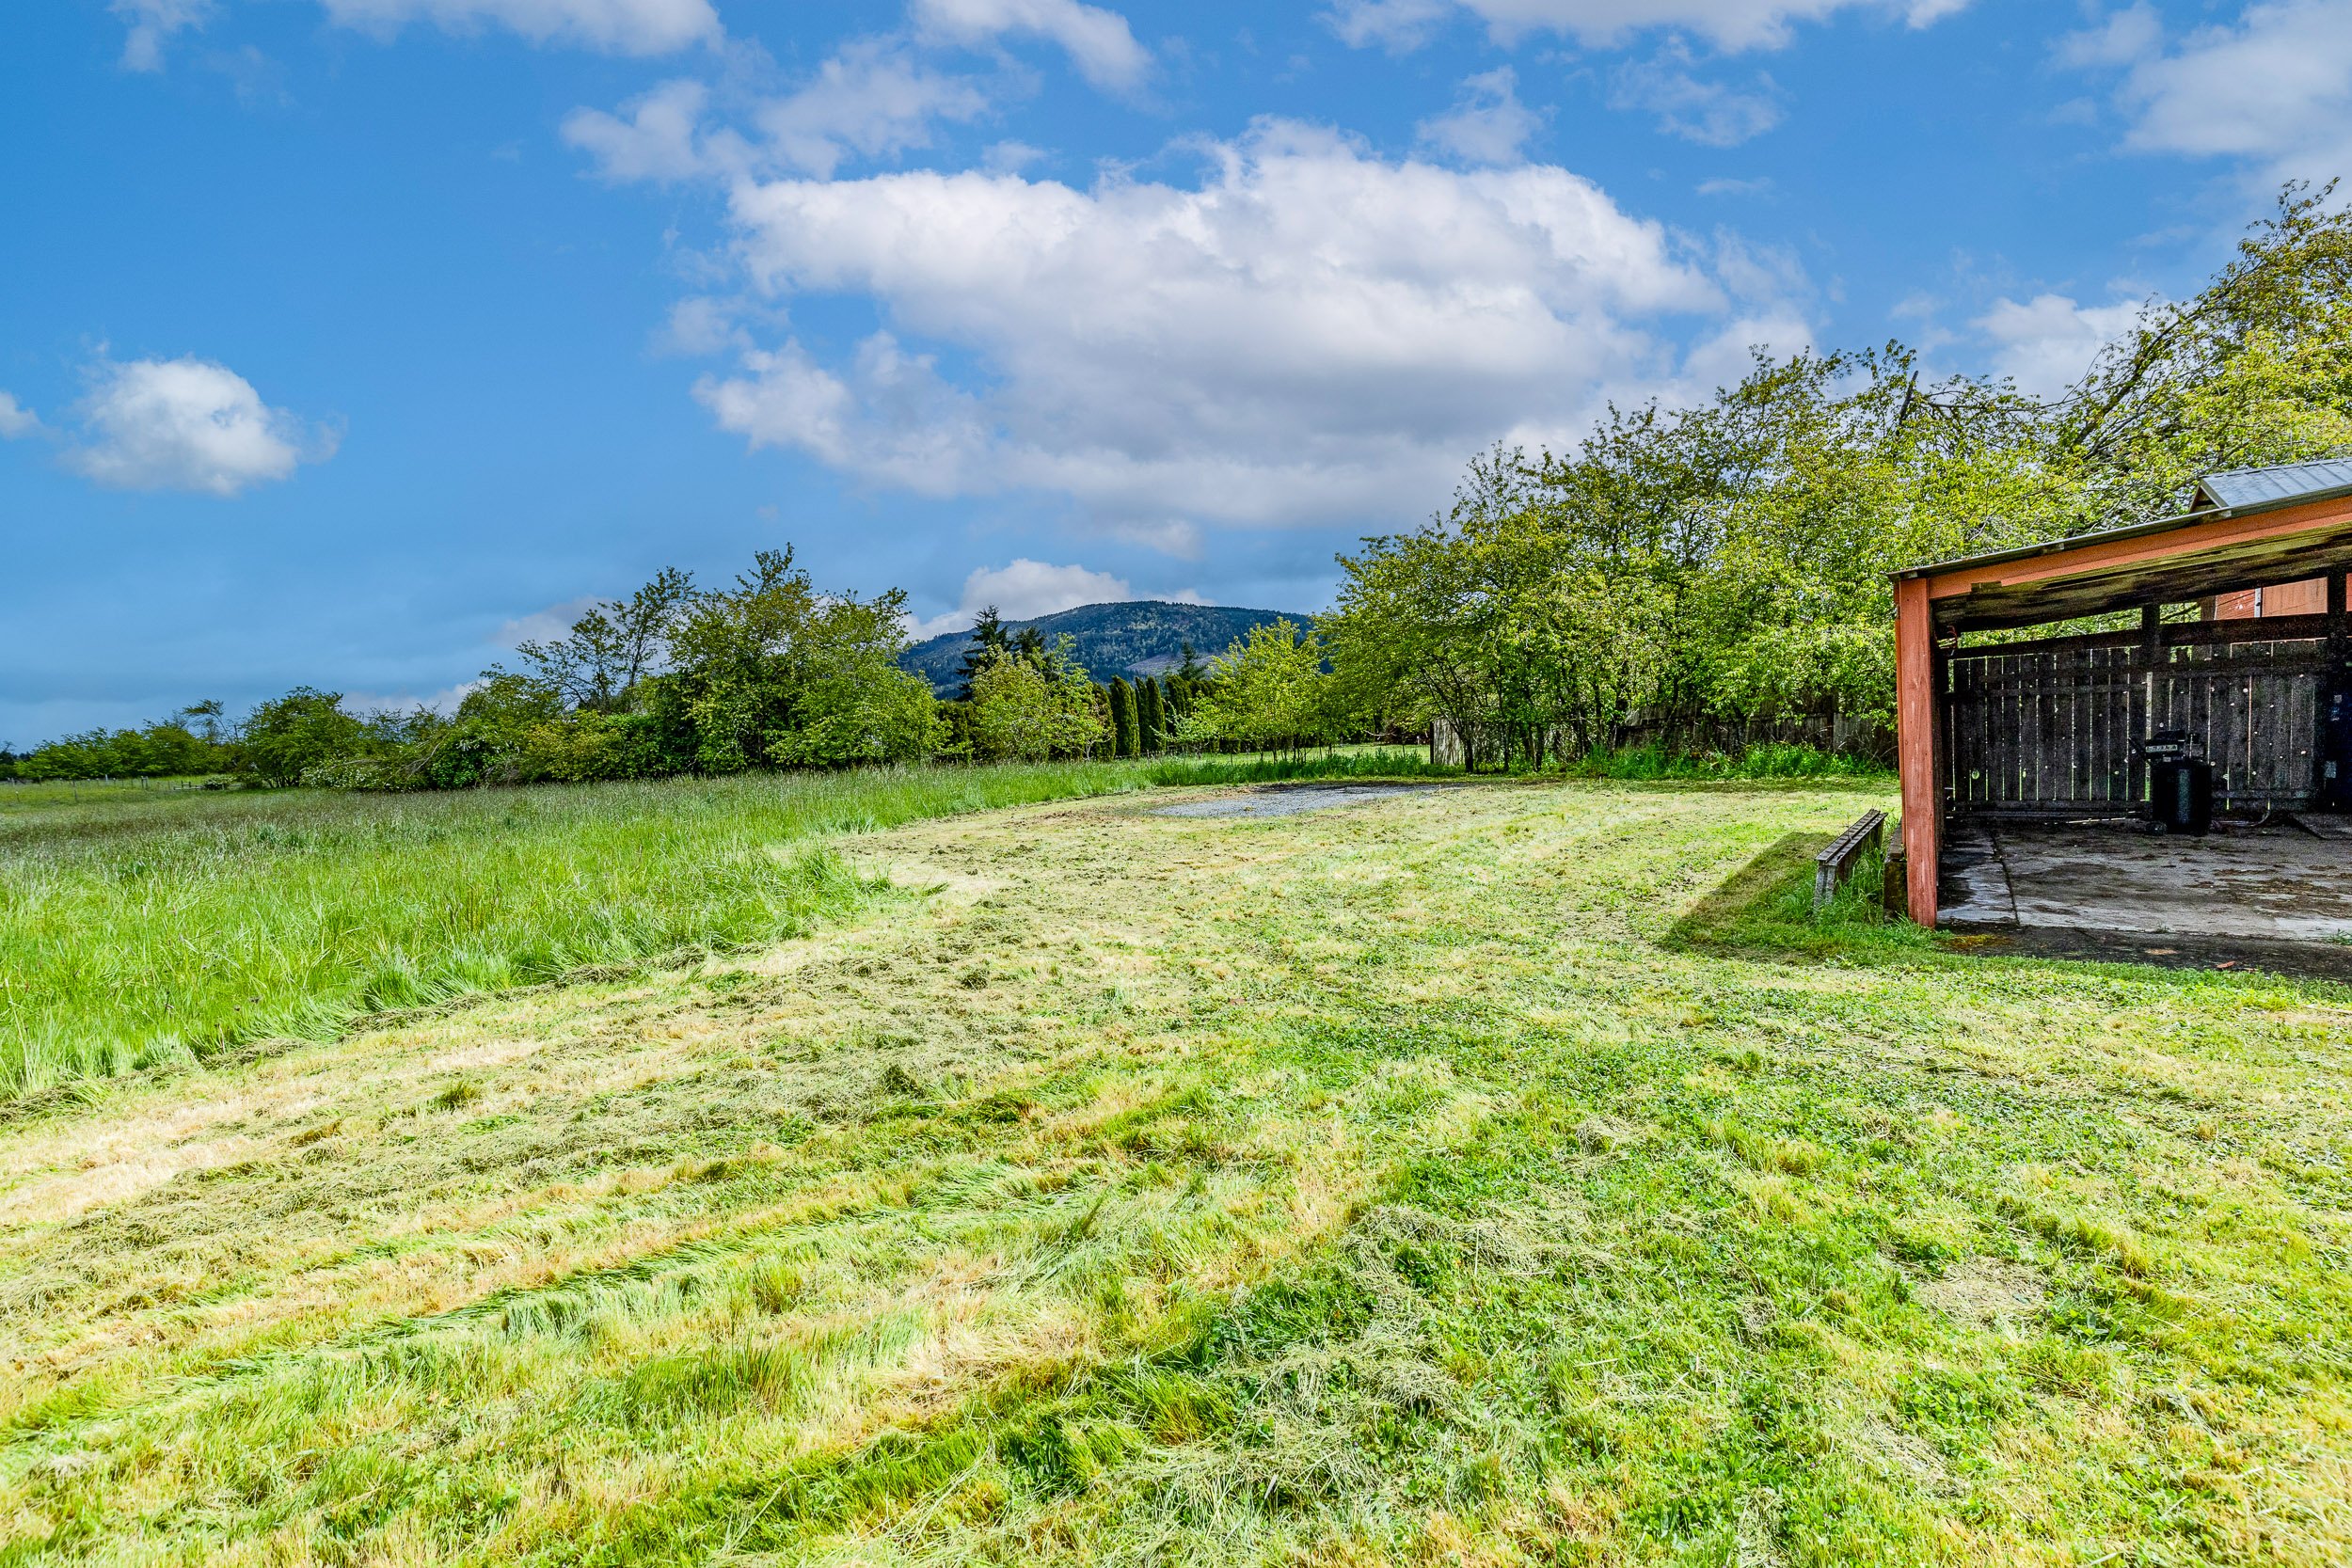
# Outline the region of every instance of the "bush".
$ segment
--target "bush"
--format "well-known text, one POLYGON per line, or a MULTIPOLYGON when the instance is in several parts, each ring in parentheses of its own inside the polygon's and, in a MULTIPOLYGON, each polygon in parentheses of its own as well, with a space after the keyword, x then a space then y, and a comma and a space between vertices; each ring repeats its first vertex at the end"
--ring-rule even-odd
POLYGON ((265 785, 293 785, 324 765, 366 754, 373 739, 365 722, 340 708, 341 695, 299 686, 281 697, 262 704, 246 722, 234 752, 240 768, 265 785))
POLYGON ((1457 778, 1458 768, 1432 764, 1419 749, 1382 749, 1313 754, 1171 758, 1150 765, 1144 775, 1153 784, 1163 786, 1249 784, 1317 779, 1457 778))
POLYGON ((1886 771, 1875 763, 1803 745, 1764 743, 1737 752, 1676 752, 1656 745, 1594 752, 1569 765, 1567 772, 1579 777, 1623 780, 1748 780, 1823 778, 1877 778, 1886 771))

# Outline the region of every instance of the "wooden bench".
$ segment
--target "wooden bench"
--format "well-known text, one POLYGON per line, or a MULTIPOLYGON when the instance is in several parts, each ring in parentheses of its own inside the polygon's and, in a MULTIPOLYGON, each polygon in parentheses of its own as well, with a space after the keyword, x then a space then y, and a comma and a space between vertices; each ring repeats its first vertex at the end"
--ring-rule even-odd
POLYGON ((1839 885, 1851 876, 1855 864, 1866 851, 1880 847, 1886 818, 1883 811, 1871 810, 1851 825, 1816 857, 1815 910, 1822 909, 1834 896, 1839 885))

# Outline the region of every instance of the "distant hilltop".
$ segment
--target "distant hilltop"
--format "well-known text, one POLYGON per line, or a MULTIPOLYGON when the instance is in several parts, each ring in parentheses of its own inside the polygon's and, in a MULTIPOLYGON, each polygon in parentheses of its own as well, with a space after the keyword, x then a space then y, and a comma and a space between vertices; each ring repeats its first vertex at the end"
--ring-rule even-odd
MULTIPOLYGON (((1006 631, 1012 636, 1032 626, 1050 642, 1065 633, 1073 638, 1076 658, 1098 680, 1159 674, 1181 664, 1183 646, 1188 642, 1205 666, 1255 626, 1288 619, 1304 626, 1311 618, 1304 613, 1148 600, 1085 605, 1028 621, 1005 621, 1006 631)), ((953 696, 958 687, 960 668, 972 641, 969 630, 940 635, 912 646, 900 658, 900 666, 928 679, 942 697, 953 696)))

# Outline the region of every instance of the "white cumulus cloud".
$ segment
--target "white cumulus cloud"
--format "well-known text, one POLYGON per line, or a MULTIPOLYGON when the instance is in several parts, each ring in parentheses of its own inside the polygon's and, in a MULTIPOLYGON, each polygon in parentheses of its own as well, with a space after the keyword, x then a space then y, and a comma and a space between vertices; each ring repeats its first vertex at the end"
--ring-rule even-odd
POLYGON ((1098 87, 1121 91, 1136 88, 1148 74, 1152 64, 1150 53, 1136 40, 1126 20, 1115 11, 1072 0, 914 0, 912 14, 919 32, 927 38, 968 45, 986 43, 1009 33, 1041 37, 1061 47, 1083 76, 1098 87))
POLYGON ((2352 17, 2341 0, 2269 0, 2247 6, 2234 22, 2199 27, 2169 40, 2159 16, 2144 4, 2126 8, 2061 44, 2060 60, 2079 67, 2122 71, 2115 99, 2130 121, 2124 144, 2134 150, 2243 160, 2265 182, 2291 178, 2333 178, 2352 167, 2352 17))
POLYGON ((2104 306, 2083 306, 2068 295, 2046 292, 2024 302, 2004 297, 1971 324, 1994 344, 1994 370, 2014 380, 2021 390, 2047 399, 2063 391, 2085 373, 2103 346, 2131 327, 2142 309, 2140 302, 2124 298, 2104 306))
POLYGON ((723 35, 719 19, 708 0, 320 0, 331 19, 342 24, 387 34, 413 23, 430 24, 451 32, 469 32, 493 27, 512 32, 534 42, 575 44, 614 54, 657 55, 716 40, 723 35))
POLYGON ((606 178, 626 182, 675 182, 716 171, 721 161, 699 138, 700 121, 708 99, 708 88, 701 82, 680 79, 660 84, 624 105, 627 118, 599 110, 577 109, 566 117, 560 130, 565 141, 595 157, 606 178))
POLYGON ((854 43, 825 62, 815 80, 792 95, 765 103, 755 118, 784 166, 827 176, 850 151, 871 157, 929 146, 933 121, 971 121, 988 112, 988 99, 967 80, 931 71, 892 42, 876 40, 854 43))
POLYGON ((1782 47, 1789 40, 1793 24, 1822 20, 1843 10, 1865 10, 1897 18, 1917 28, 1963 8, 1969 0, 1338 0, 1327 15, 1342 38, 1352 44, 1380 43, 1392 48, 1414 48, 1452 15, 1466 12, 1486 23, 1490 31, 1505 40, 1530 32, 1557 32, 1592 46, 1614 46, 1644 31, 1672 29, 1697 35, 1723 51, 1782 47))
POLYGON ((1196 186, 1106 178, 1089 190, 1007 174, 901 172, 860 180, 740 182, 731 191, 737 252, 752 288, 771 297, 831 293, 871 298, 885 323, 847 356, 822 358, 798 340, 743 353, 736 369, 696 387, 721 425, 757 445, 794 448, 857 476, 932 496, 1033 490, 1072 497, 1098 526, 1183 541, 1186 523, 1267 523, 1411 515, 1443 496, 1464 454, 1496 438, 1564 440, 1608 396, 1638 396, 1743 363, 1746 344, 1805 341, 1796 310, 1758 289, 1755 259, 1708 253, 1622 211, 1591 182, 1555 166, 1463 170, 1377 158, 1335 132, 1267 121, 1241 140, 1210 148, 1211 167, 1196 186), (1685 354, 1677 346, 1694 323, 1705 341, 1685 354))
POLYGON ((100 366, 91 394, 81 406, 81 437, 65 452, 67 465, 103 486, 131 489, 180 489, 231 497, 252 484, 287 478, 301 461, 323 461, 335 448, 332 435, 312 430, 294 415, 266 406, 249 382, 219 363, 188 356, 171 360, 145 359, 100 366))
POLYGON ((1507 66, 1465 79, 1455 104, 1448 113, 1422 121, 1416 130, 1422 141, 1470 163, 1506 164, 1519 161, 1525 142, 1541 127, 1542 116, 1520 103, 1516 95, 1516 73, 1507 66))
POLYGON ((706 84, 686 78, 663 83, 625 104, 620 115, 584 107, 568 114, 562 126, 564 139, 592 155, 608 180, 670 182, 706 176, 740 178, 782 169, 828 177, 850 155, 875 158, 930 146, 936 122, 969 122, 987 114, 990 101, 970 79, 934 71, 895 40, 855 40, 823 62, 810 80, 791 93, 758 100, 748 111, 756 135, 749 137, 728 126, 705 124, 711 95, 706 84))
MULTIPOLYGON (((609 53, 644 55, 670 53, 693 44, 719 41, 723 31, 709 0, 319 0, 332 22, 387 37, 412 24, 427 24, 456 34, 501 28, 535 42, 579 45, 609 53)), ((164 45, 177 33, 201 29, 215 13, 215 0, 110 0, 110 9, 127 24, 122 62, 127 70, 150 71, 162 69, 164 45)))
POLYGON ((20 404, 11 393, 0 389, 0 439, 13 439, 31 435, 42 429, 40 421, 32 410, 20 404))
POLYGON ((162 70, 164 45, 178 32, 200 28, 212 14, 212 0, 110 0, 109 9, 127 25, 121 62, 126 71, 153 71, 162 70))
POLYGON ((1743 91, 1695 76, 1688 68, 1689 55, 1671 48, 1659 58, 1627 65, 1617 72, 1610 97, 1611 107, 1645 111, 1656 115, 1659 130, 1702 145, 1721 148, 1736 146, 1777 126, 1783 115, 1769 78, 1760 78, 1756 88, 1743 91))

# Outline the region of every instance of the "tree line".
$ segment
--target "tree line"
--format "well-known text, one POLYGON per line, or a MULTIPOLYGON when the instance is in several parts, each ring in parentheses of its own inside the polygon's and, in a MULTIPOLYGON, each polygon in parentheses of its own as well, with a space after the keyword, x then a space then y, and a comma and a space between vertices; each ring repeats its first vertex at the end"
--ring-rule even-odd
POLYGON ((1936 374, 1908 347, 1756 357, 1744 378, 1695 406, 1613 408, 1568 451, 1496 450, 1474 459, 1451 505, 1421 529, 1370 539, 1343 558, 1338 604, 1308 628, 1263 628, 1219 667, 1219 690, 1196 728, 1294 746, 1377 728, 1443 726, 1461 740, 1466 766, 1532 764, 1653 746, 1673 755, 1794 741, 1870 751, 1889 746, 1895 690, 1890 573, 1906 566, 2131 524, 2183 511, 2202 474, 2352 453, 2352 218, 2328 188, 2290 185, 2201 291, 2183 301, 2152 300, 2069 388, 2039 398, 2002 377, 1936 374))
POLYGON ((72 736, 0 765, 27 779, 225 771, 260 783, 411 789, 914 761, 1148 754, 1167 748, 1295 750, 1354 737, 1453 735, 1467 767, 1532 765, 1645 745, 1679 752, 1795 740, 1867 750, 1886 744, 1894 699, 1890 572, 1910 564, 2121 526, 2179 511, 2203 473, 2352 453, 2352 216, 2328 188, 2290 184, 2201 292, 2183 301, 2155 300, 2059 395, 2040 398, 2002 377, 1937 373, 1910 347, 1756 356, 1741 381, 1692 406, 1612 407, 1570 451, 1494 450, 1473 459, 1451 504, 1419 529, 1371 538, 1343 556, 1336 606, 1307 623, 1260 626, 1205 668, 1192 657, 1164 677, 1098 683, 1059 642, 982 617, 950 701, 901 668, 905 594, 820 593, 786 550, 764 552, 728 587, 707 591, 676 570, 580 617, 564 637, 520 647, 517 670, 489 669, 450 714, 352 715, 334 694, 299 688, 230 726, 212 703, 143 729, 72 736))
POLYGON ((205 702, 145 727, 72 735, 19 756, 0 753, 0 774, 28 781, 212 775, 260 784, 396 790, 717 774, 791 768, 832 768, 934 759, 1016 760, 1151 754, 1177 743, 1184 718, 1216 681, 1187 647, 1181 666, 1163 676, 1098 684, 1073 657, 1067 636, 1049 645, 1031 627, 1009 635, 993 606, 979 620, 955 698, 940 702, 927 681, 898 665, 908 644, 902 590, 866 597, 818 589, 788 549, 757 552, 751 569, 722 589, 700 588, 687 572, 667 568, 627 598, 595 604, 561 637, 521 643, 514 669, 493 665, 449 711, 352 712, 339 693, 301 686, 230 723, 219 702, 205 702))

